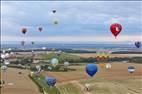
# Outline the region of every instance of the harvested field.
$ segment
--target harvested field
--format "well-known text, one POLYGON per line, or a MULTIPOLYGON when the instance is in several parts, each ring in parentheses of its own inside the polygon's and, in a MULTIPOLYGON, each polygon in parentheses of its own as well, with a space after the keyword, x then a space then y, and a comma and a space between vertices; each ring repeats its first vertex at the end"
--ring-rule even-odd
POLYGON ((4 94, 40 94, 40 93, 37 86, 36 86, 34 82, 32 82, 32 80, 28 77, 29 71, 27 70, 23 70, 11 68, 9 68, 5 71, 1 71, 1 79, 4 79, 5 83, 4 87, 1 89, 1 93, 4 94), (22 74, 17 73, 19 72, 22 72, 22 74))

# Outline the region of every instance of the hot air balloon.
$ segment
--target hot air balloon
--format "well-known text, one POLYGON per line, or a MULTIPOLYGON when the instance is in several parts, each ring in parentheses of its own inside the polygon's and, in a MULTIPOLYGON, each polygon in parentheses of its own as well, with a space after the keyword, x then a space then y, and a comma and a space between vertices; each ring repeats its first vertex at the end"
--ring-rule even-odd
POLYGON ((96 73, 98 70, 98 69, 97 65, 96 65, 92 63, 88 64, 86 66, 86 71, 89 76, 93 77, 96 73))
POLYGON ((136 47, 139 48, 141 47, 141 42, 140 41, 136 41, 135 44, 136 47))
POLYGON ((51 11, 54 13, 56 13, 56 10, 51 11))
POLYGON ((4 80, 0 80, 0 88, 2 88, 4 86, 5 82, 4 80))
POLYGON ((109 63, 105 64, 106 69, 111 69, 111 65, 112 64, 109 63))
POLYGON ((64 62, 64 66, 67 67, 69 66, 69 62, 64 62))
POLYGON ((67 71, 68 70, 69 62, 64 62, 64 71, 67 71))
POLYGON ((32 40, 31 44, 34 45, 34 42, 32 40))
POLYGON ((6 51, 4 50, 2 50, 2 53, 6 53, 6 51))
POLYGON ((8 51, 11 51, 13 49, 9 48, 8 47, 8 51))
POLYGON ((129 73, 133 73, 135 71, 135 67, 133 66, 128 66, 128 71, 129 73))
POLYGON ((24 46, 25 45, 25 41, 21 41, 21 45, 24 46))
POLYGON ((36 65, 37 72, 36 70, 36 72, 37 74, 41 72, 41 66, 40 65, 36 65))
POLYGON ((53 22, 56 26, 58 23, 58 21, 56 20, 53 22))
POLYGON ((27 28, 22 28, 21 32, 24 34, 26 34, 27 30, 27 28))
POLYGON ((4 59, 6 58, 5 54, 1 54, 1 58, 4 59))
POLYGON ((117 23, 115 23, 111 25, 110 28, 111 33, 115 36, 115 39, 117 37, 120 32, 121 32, 122 28, 121 24, 117 23))
POLYGON ((9 58, 10 54, 9 53, 5 53, 5 58, 9 58))
POLYGON ((50 66, 48 66, 48 70, 50 70, 51 72, 52 68, 51 66, 50 66))
POLYGON ((48 76, 47 77, 46 75, 45 80, 50 87, 53 87, 56 83, 56 78, 48 76))
POLYGON ((46 47, 42 47, 42 50, 46 50, 46 47))
POLYGON ((4 63, 5 65, 9 65, 11 63, 7 60, 5 60, 4 63))
POLYGON ((44 28, 40 27, 37 29, 41 32, 43 29, 44 28))
POLYGON ((6 69, 7 71, 7 66, 5 65, 3 65, 2 64, 1 69, 5 71, 6 69))
POLYGON ((90 91, 91 87, 91 85, 87 83, 86 82, 85 87, 86 91, 90 91))
POLYGON ((51 61, 52 66, 55 67, 57 66, 59 62, 57 58, 53 58, 51 61))

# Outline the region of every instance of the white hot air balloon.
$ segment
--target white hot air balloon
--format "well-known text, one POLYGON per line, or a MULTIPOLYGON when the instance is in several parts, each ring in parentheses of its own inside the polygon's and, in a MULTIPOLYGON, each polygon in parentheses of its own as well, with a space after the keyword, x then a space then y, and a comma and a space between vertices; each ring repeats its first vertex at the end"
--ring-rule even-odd
POLYGON ((6 51, 4 50, 2 50, 2 53, 6 53, 6 51))
POLYGON ((9 53, 6 53, 5 56, 7 58, 10 56, 9 53))
POLYGON ((8 47, 8 51, 11 51, 13 49, 9 48, 8 47))
POLYGON ((87 83, 85 85, 85 89, 88 91, 90 91, 91 85, 87 83))
POLYGON ((1 68, 1 69, 5 71, 7 68, 7 66, 6 65, 2 65, 1 68))
POLYGON ((42 50, 46 50, 46 47, 42 47, 42 50))
POLYGON ((36 65, 37 73, 40 73, 41 71, 41 66, 40 65, 36 65))
POLYGON ((111 65, 112 64, 108 63, 105 65, 106 69, 111 69, 111 65))
POLYGON ((55 67, 57 66, 59 62, 57 58, 53 58, 51 61, 52 66, 55 67))
POLYGON ((5 60, 4 63, 5 65, 9 65, 11 63, 7 60, 5 60))
POLYGON ((53 67, 48 66, 48 70, 50 70, 51 72, 52 68, 53 67))
POLYGON ((1 58, 4 59, 6 58, 5 54, 1 54, 1 58))
POLYGON ((69 66, 69 62, 64 62, 64 66, 67 67, 69 66))

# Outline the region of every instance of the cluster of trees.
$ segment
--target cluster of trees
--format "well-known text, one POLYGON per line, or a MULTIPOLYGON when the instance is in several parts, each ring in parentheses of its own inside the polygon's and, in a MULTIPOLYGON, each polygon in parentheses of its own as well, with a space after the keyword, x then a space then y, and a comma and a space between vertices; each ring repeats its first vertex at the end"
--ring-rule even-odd
MULTIPOLYGON (((43 55, 43 59, 50 60, 54 57, 54 58, 58 58, 59 62, 61 62, 61 63, 65 61, 67 61, 73 63, 81 63, 79 62, 84 63, 88 63, 97 62, 95 63, 99 62, 95 57, 83 58, 80 57, 75 55, 71 55, 67 53, 63 53, 58 55, 59 54, 51 53, 49 54, 45 54, 43 55)), ((104 60, 101 61, 104 62, 113 62, 117 61, 118 62, 127 61, 135 63, 141 63, 142 61, 142 57, 113 57, 115 58, 111 58, 104 60)))
POLYGON ((26 65, 31 64, 33 62, 33 58, 31 57, 17 57, 16 61, 15 61, 10 62, 13 64, 17 64, 26 65))

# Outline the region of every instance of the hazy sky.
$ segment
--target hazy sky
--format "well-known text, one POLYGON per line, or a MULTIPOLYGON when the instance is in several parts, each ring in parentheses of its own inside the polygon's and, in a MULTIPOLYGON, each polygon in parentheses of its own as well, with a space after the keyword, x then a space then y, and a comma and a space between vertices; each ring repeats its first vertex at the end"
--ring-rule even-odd
POLYGON ((115 2, 111 1, 57 1, 18 1, 2 1, 1 5, 1 23, 2 21, 1 28, 1 36, 2 42, 11 41, 20 41, 24 40, 29 41, 62 41, 66 42, 77 41, 85 42, 87 41, 108 42, 114 42, 133 41, 140 40, 142 29, 142 6, 142 2, 140 1, 135 1, 131 2, 127 1, 119 1, 115 2), (116 40, 113 35, 111 33, 109 29, 111 24, 116 22, 121 23, 123 27, 122 31, 116 40), (28 32, 24 35, 20 32, 22 27, 26 27, 28 28, 28 32), (38 29, 39 25, 43 27, 43 31, 39 33, 38 29), (53 23, 56 19, 59 23, 58 25, 54 25, 53 23), (51 11, 55 9, 57 13, 53 14, 51 11))

